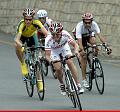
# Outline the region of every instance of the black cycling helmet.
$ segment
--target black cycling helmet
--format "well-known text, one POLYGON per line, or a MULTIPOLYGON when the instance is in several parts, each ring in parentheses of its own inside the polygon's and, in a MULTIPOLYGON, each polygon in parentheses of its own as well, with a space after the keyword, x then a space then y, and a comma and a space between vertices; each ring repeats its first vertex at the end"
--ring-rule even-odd
POLYGON ((35 10, 34 9, 26 8, 25 10, 24 8, 23 14, 24 18, 26 16, 31 16, 32 18, 35 14, 35 10))

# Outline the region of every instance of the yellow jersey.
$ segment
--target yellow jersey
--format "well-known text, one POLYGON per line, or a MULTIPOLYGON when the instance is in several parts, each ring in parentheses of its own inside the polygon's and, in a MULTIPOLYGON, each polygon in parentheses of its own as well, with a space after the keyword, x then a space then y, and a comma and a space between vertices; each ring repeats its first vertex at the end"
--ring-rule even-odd
POLYGON ((27 27, 23 18, 19 23, 18 25, 17 32, 18 33, 22 34, 22 36, 26 37, 30 37, 34 35, 34 34, 37 30, 38 29, 42 28, 43 27, 44 27, 40 21, 38 20, 33 20, 32 24, 28 27, 28 25, 27 27))

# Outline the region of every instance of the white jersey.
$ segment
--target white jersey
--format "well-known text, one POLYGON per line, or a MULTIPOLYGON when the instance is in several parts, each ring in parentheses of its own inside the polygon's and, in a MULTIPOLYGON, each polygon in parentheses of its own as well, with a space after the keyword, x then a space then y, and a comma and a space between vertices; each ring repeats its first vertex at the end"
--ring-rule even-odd
POLYGON ((49 35, 45 38, 45 49, 57 49, 61 48, 70 42, 74 40, 73 39, 72 37, 67 31, 63 30, 62 32, 62 36, 59 43, 55 42, 55 40, 53 39, 51 34, 49 35))
POLYGON ((64 58, 65 56, 69 55, 73 55, 72 54, 70 47, 68 43, 71 43, 69 42, 74 41, 72 37, 67 31, 63 30, 62 32, 62 36, 59 43, 55 42, 55 40, 53 39, 51 34, 46 37, 45 40, 45 50, 51 50, 51 56, 52 60, 59 60, 60 59, 59 56, 60 52, 64 58))
POLYGON ((45 27, 48 32, 49 30, 49 26, 51 25, 52 21, 53 20, 47 17, 46 18, 46 23, 44 24, 44 28, 45 27))
POLYGON ((90 33, 94 33, 91 35, 97 34, 95 33, 100 33, 100 29, 96 22, 94 21, 92 21, 91 26, 90 28, 85 28, 83 21, 82 21, 78 23, 76 27, 76 38, 82 38, 84 34, 85 35, 89 35, 90 33))

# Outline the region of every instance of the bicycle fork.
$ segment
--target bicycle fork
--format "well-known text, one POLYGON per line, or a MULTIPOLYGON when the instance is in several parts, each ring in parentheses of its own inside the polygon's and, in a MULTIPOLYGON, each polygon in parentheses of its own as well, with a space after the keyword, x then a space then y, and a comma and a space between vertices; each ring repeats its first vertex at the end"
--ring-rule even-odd
POLYGON ((66 63, 65 68, 66 68, 65 75, 65 79, 68 87, 66 88, 69 92, 67 93, 73 93, 75 90, 76 87, 76 90, 78 90, 78 88, 74 79, 72 76, 72 75, 66 63), (74 86, 75 84, 75 89, 73 85, 71 85, 71 82, 73 79, 74 86), (70 79, 71 77, 72 79, 70 79), (71 76, 68 76, 69 75, 71 76), (70 82, 70 80, 71 80, 71 81, 70 82))

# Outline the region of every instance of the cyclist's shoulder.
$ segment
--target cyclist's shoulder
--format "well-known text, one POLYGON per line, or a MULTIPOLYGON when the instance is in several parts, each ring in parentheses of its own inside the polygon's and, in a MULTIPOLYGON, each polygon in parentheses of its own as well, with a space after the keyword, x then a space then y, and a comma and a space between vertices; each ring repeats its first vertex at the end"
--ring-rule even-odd
POLYGON ((40 28, 44 26, 42 24, 38 19, 34 19, 32 23, 34 27, 36 27, 40 29, 40 28))
POLYGON ((79 25, 83 25, 83 21, 80 21, 76 24, 79 25))
POLYGON ((98 24, 94 19, 92 22, 93 25, 98 25, 98 24))
POLYGON ((34 19, 33 22, 33 24, 37 24, 41 23, 38 19, 34 19))
POLYGON ((50 26, 53 20, 51 19, 52 18, 46 17, 46 24, 50 26))
POLYGON ((18 23, 18 26, 22 24, 25 24, 24 19, 20 19, 18 23))
POLYGON ((68 39, 72 37, 70 33, 68 31, 64 30, 62 30, 62 36, 65 40, 65 38, 68 39))
POLYGON ((70 33, 66 30, 62 30, 62 34, 63 36, 66 35, 70 35, 70 33))
POLYGON ((84 27, 84 25, 83 21, 80 21, 80 23, 79 21, 75 27, 75 28, 79 28, 77 29, 84 27))
POLYGON ((66 30, 62 30, 62 34, 65 34, 69 32, 66 30))

